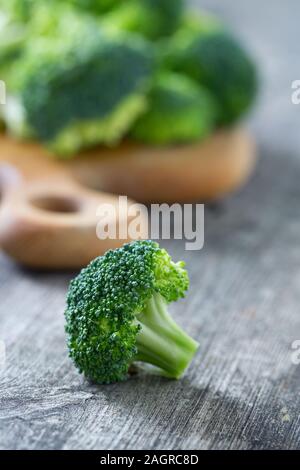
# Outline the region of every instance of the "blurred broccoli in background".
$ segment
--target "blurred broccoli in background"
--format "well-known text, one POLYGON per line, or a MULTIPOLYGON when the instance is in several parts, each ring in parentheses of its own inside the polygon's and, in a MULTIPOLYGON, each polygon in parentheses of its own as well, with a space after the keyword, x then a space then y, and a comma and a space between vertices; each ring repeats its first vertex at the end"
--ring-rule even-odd
POLYGON ((62 4, 65 4, 93 14, 101 14, 119 6, 128 0, 0 0, 0 9, 7 11, 17 19, 26 21, 30 19, 33 11, 41 5, 44 4, 50 7, 57 7, 62 4))
POLYGON ((196 33, 194 34, 207 33, 217 31, 224 30, 225 26, 216 16, 207 12, 191 11, 185 11, 181 18, 180 24, 175 33, 177 34, 180 33, 189 34, 196 33))
MULTIPOLYGON (((13 65, 20 56, 26 39, 26 29, 22 23, 13 19, 6 10, 1 9, 2 4, 0 0, 0 80, 5 82, 7 85, 13 65)), ((3 114, 5 107, 0 105, 0 131, 4 131, 4 121, 3 114)))
POLYGON ((225 29, 221 22, 213 16, 201 13, 186 13, 183 0, 0 0, 0 79, 5 80, 8 92, 7 104, 3 109, 6 125, 11 134, 20 138, 34 138, 43 143, 54 153, 63 156, 74 156, 79 150, 99 144, 111 145, 128 136, 148 144, 163 145, 203 140, 219 126, 232 125, 248 110, 254 99, 257 87, 256 70, 249 56, 238 42, 225 29))
POLYGON ((91 21, 76 25, 75 19, 67 35, 59 35, 54 38, 45 36, 29 42, 22 58, 14 67, 14 76, 11 80, 10 93, 5 111, 6 124, 13 134, 20 137, 33 136, 43 142, 54 152, 63 156, 72 155, 81 149, 99 143, 111 144, 120 140, 133 121, 145 109, 145 96, 153 64, 152 50, 148 44, 138 37, 112 38, 102 31, 91 21))
POLYGON ((33 6, 38 2, 35 0, 0 0, 0 9, 3 14, 3 12, 11 18, 18 21, 25 21, 29 20, 33 6))
POLYGON ((216 111, 217 106, 213 98, 207 90, 199 86, 187 77, 178 74, 170 73, 164 73, 159 76, 149 95, 149 108, 137 121, 132 131, 133 137, 144 142, 151 144, 164 145, 168 144, 190 142, 202 139, 211 133, 215 125, 216 111))
POLYGON ((128 0, 122 3, 120 7, 113 10, 106 16, 105 23, 124 30, 138 33, 150 39, 155 39, 169 35, 173 33, 179 25, 182 17, 183 7, 183 0, 128 0))
POLYGON ((76 7, 94 14, 102 14, 125 3, 128 0, 63 0, 70 4, 76 7))
POLYGON ((208 17, 208 22, 200 16, 196 17, 192 20, 187 21, 170 40, 166 48, 166 63, 172 70, 185 74, 210 90, 217 100, 219 107, 219 124, 224 125, 232 124, 244 114, 252 104, 257 91, 257 80, 256 69, 250 57, 234 37, 219 24, 208 17))
POLYGON ((7 15, 6 15, 0 11, 0 68, 1 78, 4 79, 3 70, 6 66, 18 57, 22 49, 24 42, 26 38, 26 30, 22 24, 14 21, 7 15))

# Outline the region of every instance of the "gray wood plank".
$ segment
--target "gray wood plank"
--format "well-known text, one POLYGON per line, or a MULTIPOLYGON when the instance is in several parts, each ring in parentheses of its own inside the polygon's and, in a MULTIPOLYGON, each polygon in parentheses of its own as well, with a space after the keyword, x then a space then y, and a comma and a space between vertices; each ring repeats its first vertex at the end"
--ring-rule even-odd
POLYGON ((300 204, 300 132, 300 108, 290 103, 290 82, 300 77, 299 63, 298 24, 300 5, 296 0, 265 0, 246 2, 231 0, 209 0, 195 3, 207 6, 225 17, 246 41, 261 66, 263 87, 260 100, 249 124, 257 138, 261 160, 255 176, 244 190, 221 203, 218 208, 206 208, 206 243, 202 252, 185 252, 183 242, 173 241, 163 243, 177 259, 183 258, 187 261, 192 283, 189 297, 173 308, 174 316, 200 343, 199 353, 182 380, 176 382, 144 375, 134 377, 125 383, 108 386, 91 386, 79 376, 67 356, 63 325, 65 293, 71 274, 41 274, 20 269, 0 254, 0 339, 5 341, 7 349, 7 365, 0 377, 0 448, 13 449, 212 449, 300 449, 300 367, 291 363, 291 343, 300 337, 300 204))

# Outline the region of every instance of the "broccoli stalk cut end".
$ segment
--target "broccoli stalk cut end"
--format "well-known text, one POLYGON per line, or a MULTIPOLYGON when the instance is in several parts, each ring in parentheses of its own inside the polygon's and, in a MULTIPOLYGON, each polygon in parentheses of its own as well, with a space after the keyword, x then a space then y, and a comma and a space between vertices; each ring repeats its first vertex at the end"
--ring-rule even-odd
POLYGON ((167 377, 179 379, 190 363, 198 348, 198 343, 186 334, 174 321, 169 314, 167 308, 167 303, 161 295, 156 293, 147 303, 145 308, 141 314, 137 317, 140 330, 137 336, 137 346, 138 352, 135 360, 151 364, 161 370, 161 374, 167 377))

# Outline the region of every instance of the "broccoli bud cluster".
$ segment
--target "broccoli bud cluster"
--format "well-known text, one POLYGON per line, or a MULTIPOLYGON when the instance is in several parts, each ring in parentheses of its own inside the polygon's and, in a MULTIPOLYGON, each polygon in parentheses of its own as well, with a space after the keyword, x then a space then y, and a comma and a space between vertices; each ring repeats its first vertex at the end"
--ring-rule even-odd
POLYGON ((161 374, 175 378, 180 377, 196 352, 198 346, 172 319, 167 310, 167 304, 184 296, 189 285, 189 280, 183 262, 174 263, 168 253, 153 241, 139 241, 124 245, 119 249, 108 251, 105 255, 94 260, 71 282, 67 299, 66 320, 66 328, 70 355, 80 372, 97 383, 109 383, 122 380, 127 377, 129 366, 138 361, 154 365, 161 374))

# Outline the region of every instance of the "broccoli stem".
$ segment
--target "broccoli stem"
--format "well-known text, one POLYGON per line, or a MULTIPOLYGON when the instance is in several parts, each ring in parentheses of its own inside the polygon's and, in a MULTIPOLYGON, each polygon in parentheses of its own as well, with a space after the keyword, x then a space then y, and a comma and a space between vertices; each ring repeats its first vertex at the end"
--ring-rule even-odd
POLYGON ((135 360, 149 363, 161 369, 161 374, 171 378, 179 378, 190 363, 199 345, 181 329, 169 315, 166 302, 160 294, 155 294, 148 302, 145 309, 138 317, 138 322, 141 327, 137 337, 137 344, 138 352, 135 360))

